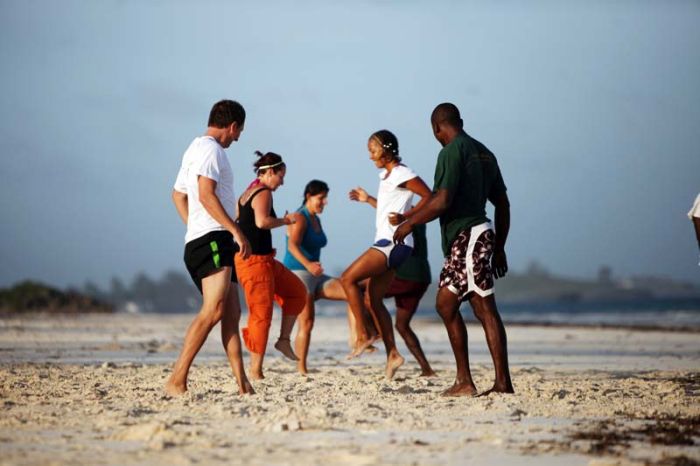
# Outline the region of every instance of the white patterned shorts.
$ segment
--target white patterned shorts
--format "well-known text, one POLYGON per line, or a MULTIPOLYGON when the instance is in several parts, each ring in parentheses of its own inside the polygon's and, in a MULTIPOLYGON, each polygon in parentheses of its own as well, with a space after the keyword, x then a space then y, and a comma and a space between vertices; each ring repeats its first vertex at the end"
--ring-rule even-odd
POLYGON ((446 287, 453 293, 457 295, 460 301, 466 301, 472 291, 482 297, 486 297, 494 293, 494 281, 491 264, 495 241, 495 234, 491 224, 487 222, 467 229, 458 234, 451 246, 450 255, 446 258, 440 274, 439 287, 446 287))

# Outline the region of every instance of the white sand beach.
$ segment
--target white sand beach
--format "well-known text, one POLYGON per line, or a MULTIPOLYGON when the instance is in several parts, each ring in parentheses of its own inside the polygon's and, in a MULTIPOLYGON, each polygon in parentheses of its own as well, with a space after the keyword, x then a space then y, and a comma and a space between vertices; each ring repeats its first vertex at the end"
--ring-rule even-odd
MULTIPOLYGON (((401 341, 399 348, 407 361, 393 381, 383 380, 383 350, 346 362, 347 328, 344 318, 319 318, 314 331, 310 356, 311 375, 303 377, 269 345, 265 380, 254 383, 256 396, 239 396, 221 346, 217 326, 199 355, 190 374, 189 393, 176 399, 161 391, 192 315, 106 315, 5 317, 0 320, 0 464, 158 464, 327 465, 422 464, 613 465, 683 465, 700 463, 700 337, 699 333, 613 329, 510 326, 506 322, 515 395, 496 395, 480 398, 443 398, 438 395, 454 380, 455 366, 445 331, 440 322, 419 320, 413 324, 438 378, 418 378, 419 369, 401 341)), ((469 325, 471 365, 479 390, 489 389, 494 377, 481 326, 469 325)))

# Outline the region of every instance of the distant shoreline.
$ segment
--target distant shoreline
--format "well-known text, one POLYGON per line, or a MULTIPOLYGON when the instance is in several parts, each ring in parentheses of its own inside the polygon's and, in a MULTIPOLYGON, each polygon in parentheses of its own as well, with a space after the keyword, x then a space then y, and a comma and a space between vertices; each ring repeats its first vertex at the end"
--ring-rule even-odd
MULTIPOLYGON (((592 329, 613 330, 625 330, 645 332, 694 333, 700 334, 700 326, 685 325, 629 324, 605 323, 571 323, 540 321, 533 320, 513 321, 508 321, 508 314, 502 317, 506 327, 568 329, 577 329, 588 330, 592 329)), ((95 311, 66 312, 52 311, 27 311, 13 312, 1 311, 0 320, 56 318, 63 319, 76 319, 92 315, 96 316, 105 315, 105 312, 95 311)), ((110 315, 130 315, 147 317, 185 315, 190 315, 194 316, 194 312, 157 313, 155 312, 134 314, 126 312, 114 312, 110 315)), ((428 325, 442 325, 438 315, 431 317, 423 315, 417 315, 413 320, 415 326, 428 325)), ((316 319, 343 319, 342 315, 319 315, 316 319)), ((471 316, 465 320, 468 325, 481 325, 471 316)), ((241 319, 243 323, 247 318, 247 314, 244 310, 241 319)))

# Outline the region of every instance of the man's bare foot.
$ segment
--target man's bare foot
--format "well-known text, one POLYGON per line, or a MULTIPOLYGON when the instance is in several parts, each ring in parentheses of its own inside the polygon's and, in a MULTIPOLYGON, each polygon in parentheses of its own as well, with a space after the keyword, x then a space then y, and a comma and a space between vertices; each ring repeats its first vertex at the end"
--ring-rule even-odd
POLYGON ((275 344, 274 347, 290 360, 297 361, 299 360, 295 354, 291 346, 290 339, 288 338, 279 338, 275 344))
POLYGON ((166 393, 172 396, 179 396, 187 392, 187 388, 186 384, 177 384, 173 382, 169 379, 165 384, 164 389, 166 393))
POLYGON ((299 363, 297 367, 300 374, 305 376, 308 375, 308 370, 305 364, 303 364, 299 363))
POLYGON ((477 395, 477 397, 481 397, 491 395, 489 394, 494 393, 513 394, 514 392, 512 385, 504 386, 500 386, 497 384, 490 389, 484 392, 477 395))
POLYGON ((461 383, 455 383, 454 385, 441 393, 441 396, 450 397, 470 396, 471 398, 477 394, 477 389, 473 384, 461 383))
POLYGON ((404 358, 397 352, 395 352, 389 356, 387 362, 385 373, 387 379, 391 380, 400 366, 405 362, 404 358))
POLYGON ((419 376, 420 377, 424 377, 428 378, 433 377, 437 377, 437 374, 431 369, 424 369, 419 376))
POLYGON ((263 380, 265 378, 263 374, 262 370, 253 370, 252 367, 249 371, 249 379, 255 381, 259 380, 263 380))

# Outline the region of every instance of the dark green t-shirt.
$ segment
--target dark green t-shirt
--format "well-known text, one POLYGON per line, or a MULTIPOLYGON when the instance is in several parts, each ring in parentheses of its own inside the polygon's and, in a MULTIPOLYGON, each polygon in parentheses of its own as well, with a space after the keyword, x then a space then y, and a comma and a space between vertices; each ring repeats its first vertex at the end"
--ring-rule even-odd
POLYGON ((431 274, 429 264, 427 259, 428 255, 426 232, 426 224, 420 224, 414 226, 412 233, 413 234, 414 248, 412 255, 396 270, 396 277, 405 280, 423 283, 431 283, 431 274))
POLYGON ((492 200, 507 191, 495 155, 482 144, 463 132, 442 149, 438 157, 435 173, 433 192, 446 188, 452 196, 451 203, 440 218, 443 254, 448 257, 451 243, 461 231, 490 220, 486 217, 486 200, 492 200))

